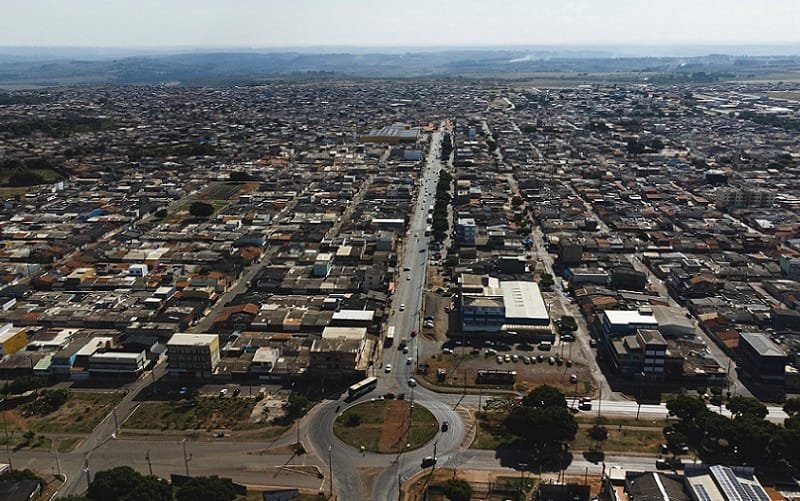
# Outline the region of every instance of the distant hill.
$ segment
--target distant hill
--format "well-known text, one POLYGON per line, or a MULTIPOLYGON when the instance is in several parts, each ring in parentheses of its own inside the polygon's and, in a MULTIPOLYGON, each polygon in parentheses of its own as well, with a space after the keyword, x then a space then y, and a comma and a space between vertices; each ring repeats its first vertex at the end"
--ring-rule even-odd
POLYGON ((657 76, 672 75, 667 81, 692 80, 697 73, 713 80, 739 78, 766 73, 790 73, 800 71, 800 56, 761 56, 713 55, 682 57, 615 57, 612 51, 584 49, 580 50, 466 49, 408 52, 293 52, 221 51, 169 53, 132 53, 119 50, 62 50, 50 53, 43 49, 14 52, 0 48, 0 86, 15 87, 75 84, 149 84, 220 85, 253 82, 268 78, 339 78, 344 77, 383 78, 456 77, 482 78, 499 76, 509 78, 537 73, 580 72, 605 74, 647 72, 657 76))

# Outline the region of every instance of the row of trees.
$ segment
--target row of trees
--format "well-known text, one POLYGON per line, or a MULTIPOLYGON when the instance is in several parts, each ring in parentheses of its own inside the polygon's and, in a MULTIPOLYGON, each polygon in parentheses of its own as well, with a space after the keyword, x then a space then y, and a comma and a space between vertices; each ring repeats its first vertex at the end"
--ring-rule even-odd
POLYGON ((433 215, 432 227, 434 239, 438 241, 443 241, 449 228, 448 209, 451 199, 450 189, 452 181, 452 176, 444 170, 440 170, 439 180, 437 184, 435 201, 433 215))
POLYGON ((123 501, 230 501, 238 497, 233 481, 215 476, 207 477, 194 477, 179 487, 175 488, 168 482, 151 475, 142 475, 126 465, 108 470, 98 472, 90 485, 86 496, 70 496, 64 499, 71 501, 104 501, 108 500, 123 501))
POLYGON ((733 416, 729 418, 709 409, 703 399, 693 396, 681 395, 667 402, 667 407, 671 415, 678 417, 679 421, 663 431, 670 445, 684 443, 692 444, 702 457, 718 462, 743 463, 763 468, 800 468, 800 399, 788 399, 783 408, 789 416, 782 426, 765 419, 768 413, 766 406, 755 398, 738 396, 729 399, 726 406, 733 416))

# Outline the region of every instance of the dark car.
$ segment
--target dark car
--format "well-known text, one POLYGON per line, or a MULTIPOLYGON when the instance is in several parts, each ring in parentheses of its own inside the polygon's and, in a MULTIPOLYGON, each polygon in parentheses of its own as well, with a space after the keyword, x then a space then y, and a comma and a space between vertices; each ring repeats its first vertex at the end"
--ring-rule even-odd
POLYGON ((429 456, 422 459, 421 466, 422 468, 426 468, 435 466, 436 462, 436 458, 432 457, 433 456, 429 456))
POLYGON ((233 390, 233 395, 234 397, 239 395, 241 393, 241 389, 238 387, 233 390))
POLYGON ((448 431, 449 427, 449 423, 447 421, 443 421, 441 427, 441 431, 444 432, 448 431))

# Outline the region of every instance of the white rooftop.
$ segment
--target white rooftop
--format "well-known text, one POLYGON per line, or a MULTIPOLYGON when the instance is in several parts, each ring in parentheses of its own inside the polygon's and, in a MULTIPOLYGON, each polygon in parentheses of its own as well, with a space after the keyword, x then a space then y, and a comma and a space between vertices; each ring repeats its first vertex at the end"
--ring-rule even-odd
POLYGON ((647 325, 655 327, 658 327, 658 323, 653 315, 645 315, 635 310, 606 310, 604 314, 610 323, 616 325, 630 325, 634 324, 639 325, 647 325))
POLYGON ((210 345, 214 340, 218 339, 218 336, 214 334, 202 334, 180 333, 175 333, 170 339, 167 344, 169 346, 203 346, 210 345))
POLYGON ((506 319, 511 319, 530 318, 544 320, 549 320, 549 315, 544 301, 537 284, 533 282, 521 281, 504 281, 499 284, 503 297, 506 319))

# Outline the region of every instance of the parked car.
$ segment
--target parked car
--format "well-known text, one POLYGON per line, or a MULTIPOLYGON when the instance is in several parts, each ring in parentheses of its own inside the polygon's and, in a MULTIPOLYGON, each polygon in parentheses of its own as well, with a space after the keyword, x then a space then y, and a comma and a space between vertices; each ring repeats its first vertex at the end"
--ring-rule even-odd
POLYGON ((531 362, 531 360, 529 356, 524 356, 523 355, 522 360, 525 365, 529 365, 531 362))
POLYGON ((496 357, 496 361, 498 364, 502 364, 503 362, 503 357, 501 355, 497 355, 496 357))
POLYGON ((511 357, 513 362, 519 362, 519 356, 517 354, 513 354, 511 357))
POLYGON ((235 387, 233 391, 233 396, 235 397, 239 395, 241 393, 241 389, 239 387, 235 387))
POLYGON ((219 391, 219 396, 222 397, 226 396, 228 392, 228 389, 226 388, 224 388, 219 391))

